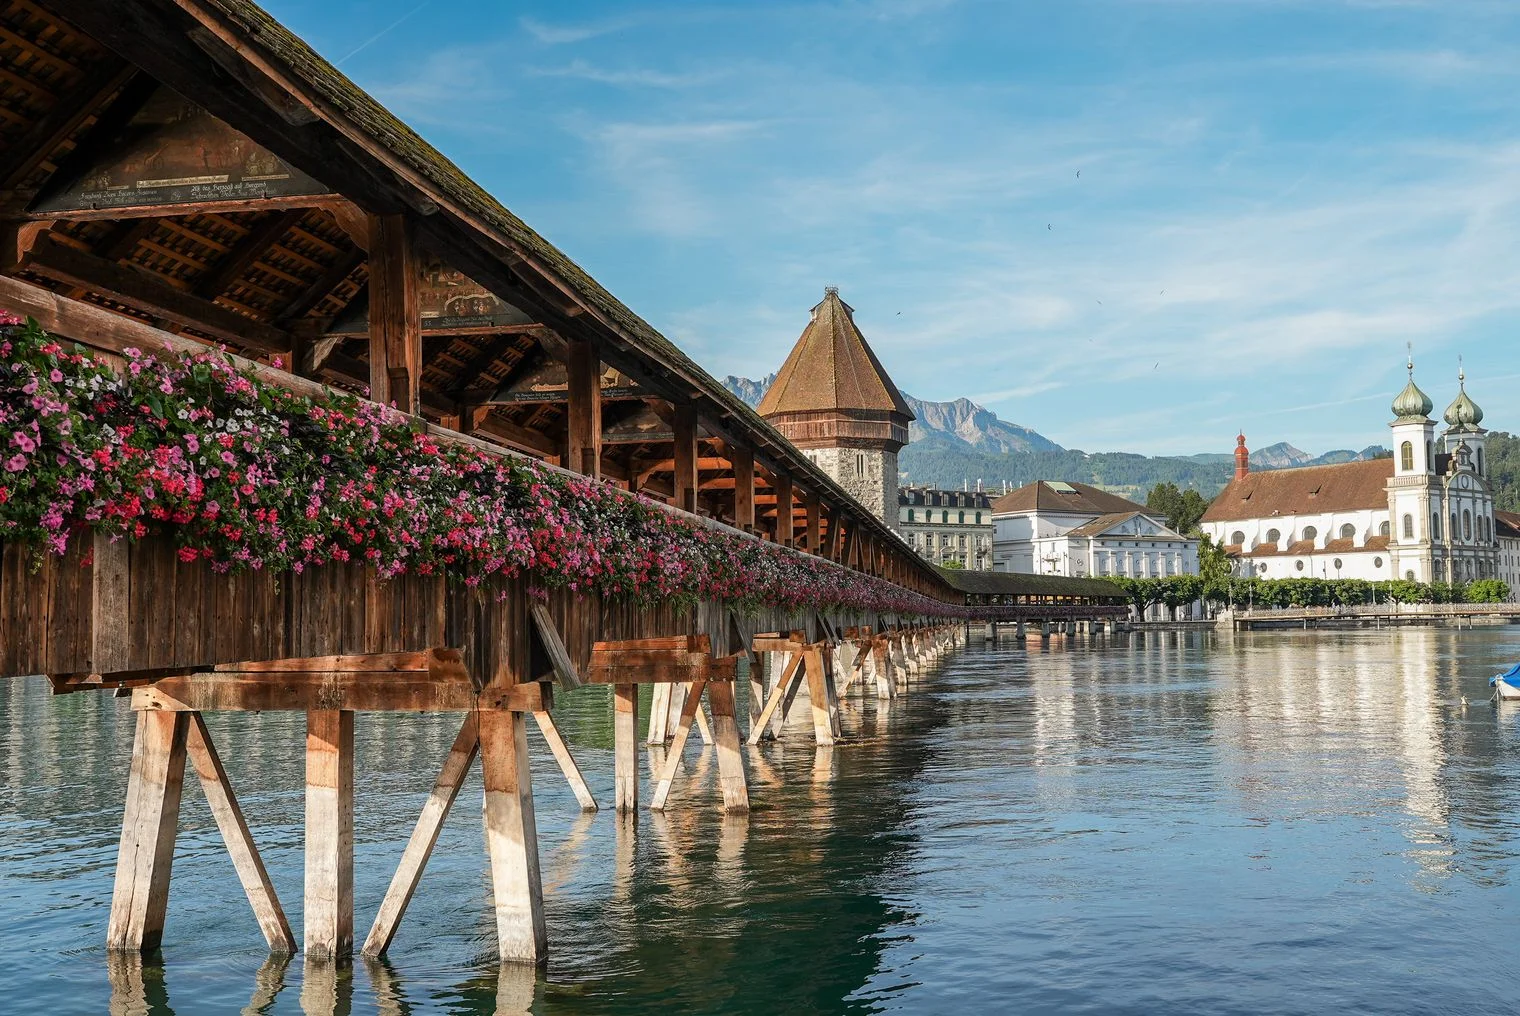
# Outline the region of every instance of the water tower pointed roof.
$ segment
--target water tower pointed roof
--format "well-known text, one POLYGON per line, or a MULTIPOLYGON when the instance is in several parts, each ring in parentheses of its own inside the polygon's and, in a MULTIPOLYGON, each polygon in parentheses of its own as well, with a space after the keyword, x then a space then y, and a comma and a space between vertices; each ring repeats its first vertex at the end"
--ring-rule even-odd
POLYGON ((812 309, 811 318, 756 410, 763 418, 786 413, 807 413, 832 410, 863 410, 898 414, 910 421, 915 416, 853 321, 853 310, 841 300, 836 287, 826 287, 824 299, 812 309))

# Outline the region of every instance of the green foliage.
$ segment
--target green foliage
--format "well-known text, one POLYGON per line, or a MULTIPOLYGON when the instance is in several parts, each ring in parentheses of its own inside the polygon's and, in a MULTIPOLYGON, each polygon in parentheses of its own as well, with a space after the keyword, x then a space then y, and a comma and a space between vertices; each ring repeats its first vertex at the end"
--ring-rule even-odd
POLYGON ((1488 477, 1494 490, 1496 507, 1504 511, 1520 512, 1520 437, 1505 432, 1495 431, 1488 434, 1485 455, 1488 477))
POLYGON ((1210 504, 1195 488, 1182 489, 1170 481, 1156 484, 1147 494, 1146 505, 1150 510, 1163 516, 1167 526, 1184 535, 1195 535, 1198 530, 1198 524, 1210 504))
POLYGON ((1474 603, 1500 603, 1508 600, 1510 591, 1508 584, 1498 579, 1484 579, 1475 581, 1468 586, 1466 592, 1466 601, 1474 603))
POLYGON ((959 560, 953 559, 944 560, 940 565, 940 567, 950 570, 956 570, 963 569, 964 565, 959 560))

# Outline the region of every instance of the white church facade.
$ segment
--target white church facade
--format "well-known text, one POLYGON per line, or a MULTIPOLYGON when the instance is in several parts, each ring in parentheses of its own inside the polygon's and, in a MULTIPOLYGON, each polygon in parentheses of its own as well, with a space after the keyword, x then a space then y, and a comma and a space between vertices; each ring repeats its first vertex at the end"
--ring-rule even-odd
POLYGON ((1487 471, 1482 411, 1465 392, 1465 375, 1459 372, 1459 392, 1443 416, 1447 427, 1437 436, 1431 401, 1414 383, 1412 362, 1408 383, 1392 404, 1393 457, 1340 464, 1251 472, 1243 434, 1237 440, 1235 477, 1211 504, 1200 524, 1206 534, 1235 560, 1237 575, 1267 578, 1346 578, 1461 583, 1501 576, 1500 538, 1487 471))

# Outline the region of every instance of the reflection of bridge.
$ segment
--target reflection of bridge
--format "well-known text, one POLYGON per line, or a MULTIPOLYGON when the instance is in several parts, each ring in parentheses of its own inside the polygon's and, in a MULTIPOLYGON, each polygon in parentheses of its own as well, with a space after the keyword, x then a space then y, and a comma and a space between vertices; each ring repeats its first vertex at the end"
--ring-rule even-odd
MULTIPOLYGON (((5 121, 0 177, 7 213, 0 225, 0 308, 30 316, 64 344, 32 349, 74 421, 125 403, 99 460, 61 438, 3 475, 39 476, 67 466, 73 499, 109 469, 131 496, 37 506, 36 532, 56 510, 68 554, 42 555, 14 541, 0 548, 0 675, 47 673, 58 691, 129 690, 137 725, 108 940, 116 950, 152 949, 161 939, 186 760, 206 791, 272 950, 296 945, 200 713, 211 710, 298 711, 307 715, 305 945, 309 957, 344 955, 353 946, 353 737, 356 711, 461 713, 461 727, 365 947, 385 952, 469 766, 480 756, 500 955, 538 962, 547 952, 525 731, 530 713, 571 781, 580 777, 552 716, 554 682, 614 685, 618 812, 638 810, 637 685, 661 688, 652 720, 660 743, 697 729, 714 740, 726 810, 749 805, 734 693, 741 662, 774 652, 776 682, 751 686, 752 724, 785 713, 805 680, 819 744, 833 740, 840 661, 887 696, 949 646, 966 597, 804 455, 657 332, 282 27, 244 0, 40 1, 7 35, 5 121), (229 573, 277 511, 256 489, 246 417, 274 418, 269 433, 328 440, 314 484, 354 466, 349 492, 279 518, 335 552, 310 565, 297 557, 229 573), (80 189, 162 127, 144 111, 164 95, 194 97, 208 144, 224 142, 275 172, 253 189, 236 182, 134 179, 108 206, 80 189), (455 530, 425 548, 388 505, 357 509, 381 482, 402 506, 440 494, 416 478, 440 476, 453 461, 478 503, 438 496, 455 530), (423 318, 426 265, 442 265, 477 284, 508 308, 484 321, 423 318), (497 520, 532 552, 511 566, 446 577, 457 556, 479 548, 480 504, 521 482, 497 520), (164 367, 163 388, 131 389, 144 357, 202 356, 188 375, 212 394, 192 407, 164 367), (383 541, 436 554, 422 567, 381 568, 368 553, 383 541), (225 502, 164 503, 220 475, 229 469, 225 502), (48 374, 63 366, 113 396, 89 400, 48 374), (379 466, 419 447, 430 457, 417 471, 379 466), (391 417, 336 390, 396 408, 391 417), (373 429, 372 459, 355 449, 373 429), (90 367, 71 363, 78 342, 90 367)), ((43 418, 56 412, 35 388, 6 399, 43 418)), ((289 445, 270 457, 260 483, 276 487, 289 445)), ((285 486, 269 501, 299 505, 312 491, 285 486)))
POLYGON ((1244 630, 1287 626, 1306 627, 1364 627, 1442 625, 1471 625, 1475 623, 1513 623, 1520 619, 1520 603, 1482 604, 1393 604, 1328 607, 1310 607, 1250 610, 1220 615, 1220 623, 1244 630))

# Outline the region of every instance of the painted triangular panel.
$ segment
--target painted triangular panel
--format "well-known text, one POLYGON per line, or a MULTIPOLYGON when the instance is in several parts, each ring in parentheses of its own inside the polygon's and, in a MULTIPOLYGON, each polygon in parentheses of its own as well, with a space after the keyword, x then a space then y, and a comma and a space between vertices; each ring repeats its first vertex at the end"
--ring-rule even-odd
MULTIPOLYGON (((424 250, 421 257, 422 264, 418 295, 422 330, 438 332, 487 332, 495 328, 533 324, 535 320, 518 308, 506 302, 464 274, 448 266, 437 256, 424 250)), ((330 335, 368 335, 369 298, 367 288, 356 296, 328 329, 330 335)))
POLYGON ((106 160, 43 192, 30 208, 35 212, 63 212, 244 201, 331 193, 330 188, 295 168, 222 121, 168 88, 159 88, 128 123, 121 138, 110 147, 106 160))

